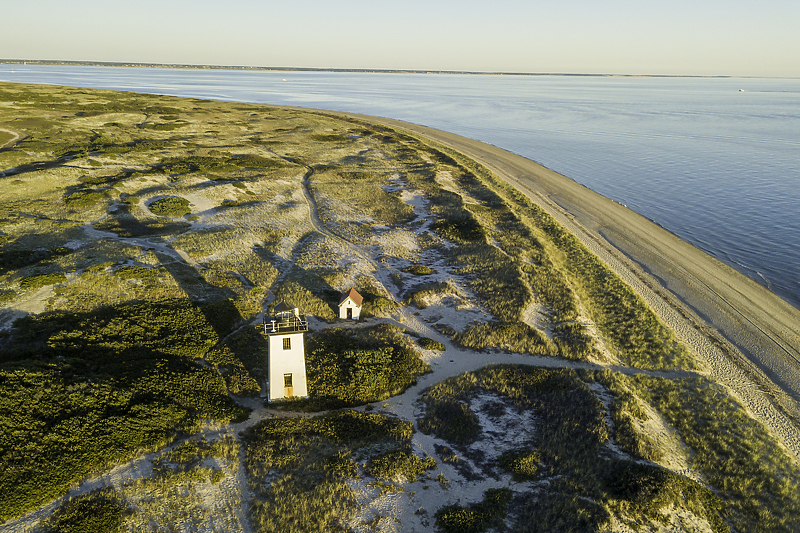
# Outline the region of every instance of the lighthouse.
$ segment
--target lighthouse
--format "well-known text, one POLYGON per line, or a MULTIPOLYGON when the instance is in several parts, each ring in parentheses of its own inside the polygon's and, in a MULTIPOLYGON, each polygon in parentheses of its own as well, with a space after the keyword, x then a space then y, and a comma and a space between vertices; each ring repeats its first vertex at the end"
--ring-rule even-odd
POLYGON ((296 397, 308 397, 304 351, 304 334, 308 329, 308 323, 305 316, 300 314, 299 310, 282 301, 274 309, 273 317, 264 316, 264 333, 268 340, 268 400, 271 401, 296 397))

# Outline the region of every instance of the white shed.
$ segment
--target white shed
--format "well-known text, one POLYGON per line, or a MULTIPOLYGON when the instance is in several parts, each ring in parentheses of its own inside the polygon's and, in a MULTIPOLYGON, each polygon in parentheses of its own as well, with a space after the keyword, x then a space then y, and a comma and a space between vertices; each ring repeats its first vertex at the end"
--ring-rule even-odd
POLYGON ((343 293, 338 304, 339 308, 339 318, 344 319, 348 319, 359 320, 361 310, 363 301, 363 297, 352 287, 350 290, 343 293))

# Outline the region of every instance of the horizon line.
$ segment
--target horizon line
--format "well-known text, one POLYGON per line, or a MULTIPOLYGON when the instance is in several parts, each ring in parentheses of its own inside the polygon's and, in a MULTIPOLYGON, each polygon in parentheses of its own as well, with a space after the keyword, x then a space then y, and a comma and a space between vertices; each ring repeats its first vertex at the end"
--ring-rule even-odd
POLYGON ((697 78, 718 78, 722 79, 739 78, 761 78, 796 79, 799 77, 787 76, 722 75, 682 74, 638 74, 604 73, 535 72, 489 71, 422 69, 355 68, 321 67, 280 67, 233 65, 212 65, 196 64, 131 62, 125 61, 61 60, 0 59, 0 64, 22 64, 95 66, 141 68, 165 68, 211 70, 241 70, 264 71, 303 72, 377 73, 430 74, 508 76, 614 77, 697 78))

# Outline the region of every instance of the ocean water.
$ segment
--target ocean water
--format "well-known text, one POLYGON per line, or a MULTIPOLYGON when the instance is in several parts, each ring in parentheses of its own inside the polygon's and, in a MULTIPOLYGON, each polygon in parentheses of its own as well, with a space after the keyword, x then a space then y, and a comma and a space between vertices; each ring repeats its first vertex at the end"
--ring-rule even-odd
POLYGON ((354 112, 393 118, 441 129, 496 145, 541 163, 634 210, 761 283, 795 306, 800 308, 800 79, 761 79, 516 76, 156 69, 28 65, 0 65, 0 81, 54 84, 269 104, 302 106, 354 112))

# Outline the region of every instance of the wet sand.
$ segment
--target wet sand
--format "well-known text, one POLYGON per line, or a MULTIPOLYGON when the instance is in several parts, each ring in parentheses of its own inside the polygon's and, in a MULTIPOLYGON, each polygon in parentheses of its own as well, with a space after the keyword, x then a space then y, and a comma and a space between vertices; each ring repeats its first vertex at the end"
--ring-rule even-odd
POLYGON ((754 281, 624 206, 530 160, 497 147, 439 130, 395 120, 350 113, 325 112, 375 122, 421 135, 458 151, 478 161, 543 207, 632 286, 695 353, 711 379, 724 385, 759 419, 773 431, 796 457, 800 458, 800 311, 754 281))

